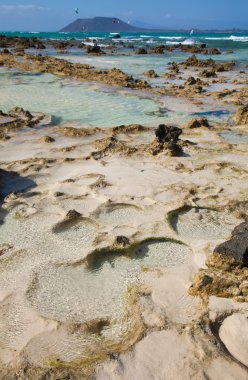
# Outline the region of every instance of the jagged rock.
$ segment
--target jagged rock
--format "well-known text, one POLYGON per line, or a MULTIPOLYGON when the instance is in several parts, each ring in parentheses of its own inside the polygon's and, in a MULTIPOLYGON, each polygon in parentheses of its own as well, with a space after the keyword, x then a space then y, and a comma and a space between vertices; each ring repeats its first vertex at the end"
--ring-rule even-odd
POLYGON ((170 70, 176 73, 179 73, 179 68, 178 64, 177 64, 174 62, 170 62, 169 64, 168 62, 169 68, 170 70))
POLYGON ((160 124, 157 129, 156 128, 155 134, 159 142, 159 143, 163 143, 170 142, 177 143, 178 139, 182 132, 182 129, 172 126, 167 126, 163 124, 160 124))
POLYGON ((231 298, 241 302, 248 301, 248 216, 245 221, 239 225, 233 230, 231 239, 217 246, 214 251, 213 255, 209 256, 206 262, 207 269, 200 269, 198 273, 194 277, 192 285, 189 290, 190 294, 195 296, 208 297, 212 295, 220 297, 231 298), (211 277, 211 281, 205 280, 211 277))
POLYGON ((158 74, 153 70, 149 70, 145 72, 144 71, 143 75, 149 78, 157 78, 158 76, 158 74))
POLYGON ((185 83, 185 85, 194 85, 198 82, 197 81, 194 77, 190 76, 192 77, 189 77, 185 83))
POLYGON ((221 244, 215 248, 214 253, 218 253, 224 256, 230 257, 238 264, 242 264, 248 267, 248 217, 246 217, 245 221, 233 229, 231 236, 231 239, 221 244))
POLYGON ((190 120, 187 124, 182 127, 185 128, 194 129, 196 128, 205 127, 209 128, 210 126, 207 119, 205 118, 198 118, 190 120))
POLYGON ((116 242, 117 244, 122 246, 124 247, 130 244, 130 242, 128 238, 124 236, 117 236, 116 238, 116 242))
POLYGON ((77 219, 81 217, 81 214, 75 210, 69 210, 66 215, 66 220, 73 220, 77 219))
POLYGON ((12 109, 9 112, 9 116, 16 117, 28 120, 30 120, 34 117, 32 115, 29 111, 22 109, 24 108, 18 107, 16 107, 12 109))
POLYGON ((56 142, 55 141, 55 139, 49 136, 44 136, 41 140, 41 142, 48 143, 56 142))
POLYGON ((143 132, 147 130, 148 130, 148 128, 139 124, 131 124, 129 125, 122 125, 114 127, 111 130, 114 135, 124 133, 129 133, 134 134, 143 132))
POLYGON ((106 53, 102 51, 100 47, 101 46, 95 45, 93 46, 88 46, 87 49, 87 53, 90 54, 95 54, 102 55, 106 53))
POLYGON ((183 152, 182 148, 181 146, 177 144, 179 137, 182 132, 180 128, 172 126, 167 126, 161 123, 155 131, 156 139, 150 144, 149 145, 147 150, 153 155, 156 155, 163 152, 168 154, 172 156, 180 156, 183 152))
POLYGON ((215 77, 217 76, 214 70, 204 70, 200 72, 199 75, 200 76, 206 78, 210 78, 215 77))
POLYGON ((150 49, 150 53, 155 54, 164 54, 165 49, 166 51, 166 46, 164 45, 158 45, 160 46, 155 46, 155 47, 150 49))
POLYGON ((235 115, 235 119, 237 123, 237 124, 242 125, 248 125, 248 104, 246 104, 246 105, 238 109, 235 115))
POLYGON ((213 55, 220 55, 221 53, 219 49, 217 48, 211 48, 213 49, 209 49, 208 54, 213 55))
POLYGON ((136 53, 136 54, 141 55, 147 54, 147 50, 143 48, 139 48, 136 53))

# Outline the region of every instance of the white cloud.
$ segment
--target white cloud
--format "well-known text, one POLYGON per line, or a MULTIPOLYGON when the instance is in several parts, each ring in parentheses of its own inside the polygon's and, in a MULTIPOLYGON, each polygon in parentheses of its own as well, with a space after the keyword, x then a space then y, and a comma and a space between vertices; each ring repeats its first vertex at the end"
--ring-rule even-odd
POLYGON ((169 19, 173 16, 169 13, 168 13, 164 16, 166 19, 169 19))
POLYGON ((18 5, 0 5, 0 12, 13 12, 20 11, 18 12, 35 11, 47 11, 50 9, 44 7, 33 5, 35 4, 22 4, 18 5))

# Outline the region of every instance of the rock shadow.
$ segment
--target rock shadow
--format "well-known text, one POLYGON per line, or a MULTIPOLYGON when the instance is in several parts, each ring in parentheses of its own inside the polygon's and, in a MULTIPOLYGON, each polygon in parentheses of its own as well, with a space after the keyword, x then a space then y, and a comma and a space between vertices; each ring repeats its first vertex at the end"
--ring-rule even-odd
POLYGON ((0 225, 4 223, 5 215, 6 217, 7 212, 2 206, 4 202, 5 197, 6 197, 12 193, 23 193, 30 189, 35 187, 37 186, 35 182, 31 179, 27 177, 23 177, 21 176, 17 173, 12 171, 11 172, 5 171, 7 170, 0 169, 0 225))

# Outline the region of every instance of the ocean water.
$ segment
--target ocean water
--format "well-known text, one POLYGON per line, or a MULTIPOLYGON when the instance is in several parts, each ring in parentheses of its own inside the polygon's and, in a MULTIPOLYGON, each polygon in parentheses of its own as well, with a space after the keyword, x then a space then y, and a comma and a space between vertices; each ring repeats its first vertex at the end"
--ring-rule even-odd
MULTIPOLYGON (((73 122, 88 126, 111 127, 115 125, 137 123, 148 125, 156 125, 160 123, 171 123, 180 125, 198 114, 204 115, 207 111, 211 113, 208 117, 213 120, 227 120, 229 116, 228 110, 212 106, 207 109, 192 106, 190 112, 188 106, 178 99, 174 100, 168 98, 156 99, 150 95, 146 95, 93 83, 82 83, 47 74, 20 73, 14 70, 8 70, 0 68, 0 109, 7 111, 16 106, 20 106, 33 112, 45 112, 51 114, 57 123, 64 123, 73 122)), ((121 40, 110 40, 109 34, 63 33, 13 32, 3 33, 9 36, 35 37, 46 40, 50 39, 54 40, 71 39, 90 44, 91 39, 97 38, 100 45, 106 46, 113 42, 116 46, 116 54, 96 57, 89 56, 84 49, 72 48, 62 55, 48 45, 46 50, 37 52, 50 55, 73 62, 88 63, 97 68, 108 69, 116 67, 132 75, 136 78, 144 78, 143 73, 148 70, 154 69, 158 74, 164 73, 169 61, 182 61, 189 55, 178 50, 159 55, 136 55, 134 50, 142 46, 147 47, 160 44, 173 45, 180 43, 191 44, 206 43, 208 48, 217 47, 221 49, 223 54, 213 56, 215 60, 225 61, 234 60, 238 66, 243 68, 248 58, 248 34, 229 34, 219 33, 190 35, 182 33, 121 34, 121 40), (135 49, 131 49, 121 45, 122 42, 134 45, 135 49)), ((166 80, 162 78, 149 80, 152 85, 160 85, 166 80)), ((185 79, 179 80, 177 84, 183 84, 185 79)), ((205 59, 212 56, 201 56, 205 59)))
MULTIPOLYGON (((185 43, 189 44, 194 42, 201 43, 207 43, 209 47, 213 47, 217 46, 222 49, 239 49, 248 48, 248 33, 196 33, 192 34, 179 32, 177 33, 121 33, 121 40, 128 42, 132 42, 136 44, 144 43, 149 44, 155 44, 162 43, 170 45, 171 44, 185 43)), ((36 37, 42 39, 54 39, 52 40, 70 39, 83 40, 87 38, 97 38, 103 42, 110 39, 110 33, 78 33, 56 32, 23 32, 13 31, 11 32, 0 32, 2 34, 10 36, 36 37)))

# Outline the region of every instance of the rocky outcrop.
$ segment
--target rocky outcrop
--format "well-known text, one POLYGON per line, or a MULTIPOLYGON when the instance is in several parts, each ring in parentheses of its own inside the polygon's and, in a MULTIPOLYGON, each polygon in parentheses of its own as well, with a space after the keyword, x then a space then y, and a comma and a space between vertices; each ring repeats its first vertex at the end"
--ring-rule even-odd
POLYGON ((168 142, 177 143, 180 135, 182 134, 182 129, 172 126, 167 126, 163 124, 160 124, 156 130, 155 133, 156 137, 159 142, 163 144, 168 142))
POLYGON ((248 104, 246 104, 246 105, 238 109, 235 115, 235 120, 238 125, 248 125, 248 104))
POLYGON ((222 72, 232 70, 236 63, 232 61, 223 63, 218 63, 214 60, 212 58, 205 60, 199 59, 194 55, 192 55, 192 56, 188 58, 183 62, 179 64, 182 67, 186 69, 189 67, 208 68, 209 68, 213 71, 222 72))
MULTIPOLYGON (((36 126, 45 121, 46 115, 40 113, 38 114, 31 114, 30 112, 19 107, 16 107, 9 111, 10 112, 5 113, 0 110, 0 139, 8 139, 7 132, 13 131, 24 128, 32 128, 36 126)), ((47 120, 46 124, 51 122, 47 120)))
POLYGON ((88 46, 87 49, 87 53, 93 55, 103 55, 106 53, 102 50, 101 50, 100 46, 96 45, 92 46, 88 46))
POLYGON ((145 72, 144 71, 143 75, 149 78, 157 78, 158 76, 158 74, 153 70, 149 70, 145 72))
POLYGON ((110 131, 113 135, 122 134, 120 133, 129 134, 135 134, 144 132, 148 130, 149 130, 149 128, 141 125, 139 124, 131 124, 129 125, 122 125, 111 128, 110 131))
POLYGON ((148 150, 152 155, 156 155, 160 153, 166 153, 172 156, 180 156, 183 152, 182 147, 178 144, 179 138, 182 132, 180 128, 172 126, 167 126, 161 123, 155 131, 156 139, 148 146, 148 150))
POLYGON ((248 217, 246 220, 234 229, 230 240, 221 244, 215 248, 214 253, 206 260, 207 269, 202 269, 196 274, 189 292, 192 295, 197 295, 205 298, 211 295, 228 298, 232 298, 237 301, 248 302, 248 217))
POLYGON ((11 68, 17 68, 17 69, 29 72, 40 72, 63 76, 68 76, 77 80, 90 82, 94 81, 111 85, 132 88, 148 88, 151 86, 144 80, 140 79, 136 79, 120 70, 115 68, 108 70, 98 70, 91 66, 86 64, 72 63, 66 60, 56 58, 47 56, 35 55, 25 55, 25 59, 21 61, 12 55, 1 54, 0 57, 0 67, 1 65, 11 68))
POLYGON ((190 120, 188 123, 183 126, 183 128, 195 129, 196 128, 205 127, 209 128, 210 126, 207 119, 205 118, 197 118, 190 120))
POLYGON ((245 221, 233 229, 231 236, 231 239, 221 244, 215 248, 214 253, 218 253, 225 257, 229 257, 233 259, 238 264, 244 265, 248 267, 248 217, 246 217, 245 221))
POLYGON ((160 46, 156 46, 150 49, 149 52, 151 54, 164 54, 165 50, 167 50, 165 45, 158 45, 160 46))
POLYGON ((144 48, 139 48, 136 53, 136 54, 140 55, 144 55, 147 54, 147 50, 144 48))

